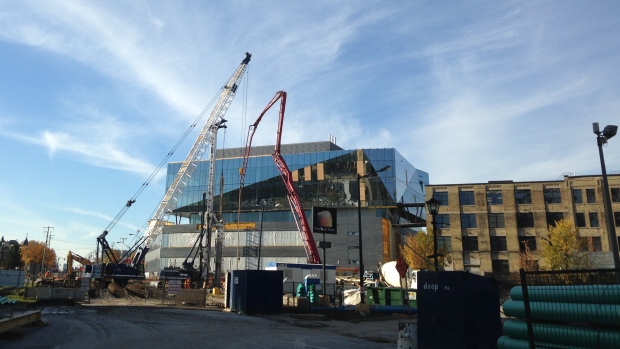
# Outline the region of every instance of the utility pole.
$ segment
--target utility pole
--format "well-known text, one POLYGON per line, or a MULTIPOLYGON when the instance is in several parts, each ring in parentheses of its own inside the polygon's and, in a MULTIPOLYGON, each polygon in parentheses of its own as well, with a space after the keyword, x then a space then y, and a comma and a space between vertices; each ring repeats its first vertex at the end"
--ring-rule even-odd
POLYGON ((124 249, 125 243, 123 242, 127 239, 123 237, 119 239, 121 240, 121 246, 120 255, 119 259, 121 259, 121 264, 122 262, 124 249))
POLYGON ((41 274, 43 275, 45 271, 45 259, 46 249, 49 243, 50 237, 50 230, 55 228, 53 227, 48 227, 50 226, 46 227, 43 227, 43 230, 44 228, 46 234, 46 238, 43 250, 43 255, 41 269, 41 274))

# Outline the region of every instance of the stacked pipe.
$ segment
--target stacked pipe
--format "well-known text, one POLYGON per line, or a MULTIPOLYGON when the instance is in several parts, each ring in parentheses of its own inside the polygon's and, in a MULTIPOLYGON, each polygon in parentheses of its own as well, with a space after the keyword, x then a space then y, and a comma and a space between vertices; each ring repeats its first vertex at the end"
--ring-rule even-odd
POLYGON ((123 287, 113 282, 108 285, 108 290, 113 296, 117 298, 121 298, 126 296, 126 292, 123 288, 123 287))
MULTIPOLYGON (((532 325, 536 347, 555 347, 559 345, 563 348, 620 348, 620 285, 585 285, 581 286, 531 286, 527 288, 532 325)), ((498 339, 498 349, 530 349, 523 291, 520 285, 511 289, 510 299, 503 303, 504 314, 517 319, 505 321, 503 328, 504 335, 498 339)))

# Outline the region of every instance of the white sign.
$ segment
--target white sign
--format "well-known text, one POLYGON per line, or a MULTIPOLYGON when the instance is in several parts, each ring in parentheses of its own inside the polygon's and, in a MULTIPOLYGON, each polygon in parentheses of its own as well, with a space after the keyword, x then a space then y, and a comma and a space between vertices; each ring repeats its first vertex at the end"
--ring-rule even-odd
POLYGON ((180 292, 182 283, 182 280, 174 280, 174 279, 168 281, 168 293, 171 294, 177 294, 180 292))
POLYGON ((81 280, 81 284, 80 287, 81 291, 88 291, 89 289, 90 282, 90 278, 83 277, 81 280))

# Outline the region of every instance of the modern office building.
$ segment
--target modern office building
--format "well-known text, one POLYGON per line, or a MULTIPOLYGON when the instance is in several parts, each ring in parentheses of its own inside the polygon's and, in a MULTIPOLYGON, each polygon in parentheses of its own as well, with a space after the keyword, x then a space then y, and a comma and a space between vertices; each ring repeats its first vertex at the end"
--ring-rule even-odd
MULTIPOLYGON (((357 273, 360 264, 358 207, 360 203, 364 270, 376 270, 379 263, 396 259, 401 234, 410 233, 414 227, 425 227, 424 213, 421 207, 406 207, 397 203, 423 205, 429 179, 427 173, 417 169, 395 149, 343 149, 330 141, 282 145, 281 153, 292 175, 292 179, 301 199, 306 216, 312 225, 312 207, 337 208, 337 234, 313 233, 316 246, 324 240, 331 243, 331 249, 319 249, 321 260, 336 267, 341 272, 357 273), (391 168, 375 175, 369 175, 387 166, 391 168)), ((290 207, 286 188, 272 157, 274 146, 257 146, 252 149, 247 165, 241 199, 239 199, 240 175, 244 154, 244 148, 222 149, 216 152, 214 200, 214 212, 220 212, 224 222, 222 270, 266 268, 267 263, 304 263, 308 260, 301 235, 290 207)), ((188 257, 197 267, 199 258, 194 259, 196 249, 192 250, 199 234, 200 218, 204 208, 203 199, 209 176, 209 161, 200 161, 173 213, 175 224, 166 225, 146 256, 146 272, 153 273, 169 266, 180 266, 188 257)), ((169 163, 167 185, 171 184, 182 163, 169 163)), ((209 250, 210 269, 214 267, 214 236, 209 250)))
MULTIPOLYGON (((530 247, 540 266, 544 266, 544 260, 540 259, 539 247, 546 242, 548 227, 563 218, 573 222, 582 240, 587 241, 588 249, 597 261, 609 267, 613 267, 613 260, 610 253, 608 229, 605 214, 602 181, 602 176, 564 176, 563 180, 528 182, 498 181, 485 183, 467 184, 432 185, 427 187, 427 200, 434 196, 441 204, 439 212, 436 216, 439 244, 449 250, 454 270, 468 270, 479 274, 492 273, 496 276, 504 276, 511 272, 519 272, 519 253, 525 250, 525 244, 530 247)), ((608 179, 616 227, 620 226, 620 175, 609 175, 608 179)))

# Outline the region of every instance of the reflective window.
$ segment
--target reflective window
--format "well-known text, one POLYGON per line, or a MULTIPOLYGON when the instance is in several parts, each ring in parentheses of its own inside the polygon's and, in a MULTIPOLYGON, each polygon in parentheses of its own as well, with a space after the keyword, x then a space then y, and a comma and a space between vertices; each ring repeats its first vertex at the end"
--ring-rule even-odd
POLYGON ((560 189, 558 188, 545 188, 544 191, 544 199, 546 204, 552 204, 561 203, 561 196, 560 189))
POLYGON ((589 212, 590 227, 599 227, 599 216, 598 212, 589 212))
POLYGON ((588 203, 596 203, 596 197, 595 190, 593 189, 586 189, 587 204, 588 203))
POLYGON ((492 260, 492 265, 493 273, 498 274, 508 274, 509 272, 509 264, 508 260, 494 260, 496 259, 492 260))
POLYGON ((586 227, 586 224, 585 213, 576 213, 575 216, 575 223, 576 227, 586 227))
POLYGON ((434 192, 433 195, 434 198, 439 201, 441 206, 448 206, 448 192, 434 192))
POLYGON ((610 189, 611 193, 611 201, 615 203, 620 203, 620 188, 612 188, 610 189))
POLYGON ((531 204, 531 193, 530 189, 516 189, 515 192, 515 198, 516 204, 531 204))
POLYGON ((438 214, 435 216, 435 220, 437 229, 449 229, 450 227, 450 215, 448 214, 438 214))
POLYGON ((463 250, 463 251, 467 252, 471 252, 478 251, 478 240, 477 236, 465 236, 462 238, 463 250))
POLYGON ((505 228, 504 213, 490 213, 489 216, 489 228, 505 228))
POLYGON ((488 190, 487 193, 487 204, 490 205, 499 205, 503 204, 502 190, 488 190))
POLYGON ((599 237, 580 237, 581 251, 586 252, 598 252, 602 251, 602 247, 601 238, 599 237))
POLYGON ((563 216, 563 212, 547 212, 546 215, 547 221, 547 225, 550 226, 554 227, 556 226, 556 222, 560 221, 564 218, 563 216))
POLYGON ((579 204, 583 203, 582 190, 580 189, 574 189, 572 190, 573 196, 573 201, 575 204, 579 204))
POLYGON ((452 250, 451 241, 451 237, 447 236, 438 236, 437 241, 438 250, 440 251, 447 252, 451 252, 452 250))
POLYGON ((534 226, 534 216, 532 212, 518 212, 517 215, 517 224, 518 228, 533 228, 534 226))
POLYGON ((474 195, 474 191, 460 191, 459 194, 459 199, 460 205, 464 206, 465 205, 475 205, 474 195))
POLYGON ((507 251, 507 246, 506 237, 504 236, 492 236, 490 237, 491 247, 491 251, 496 251, 494 252, 501 251, 507 251))
POLYGON ((476 220, 476 215, 474 214, 461 214, 461 227, 464 228, 475 228, 477 227, 476 220))
POLYGON ((519 241, 519 247, 521 252, 525 252, 526 250, 526 246, 532 251, 536 251, 537 248, 536 239, 534 236, 520 236, 518 237, 519 241))

